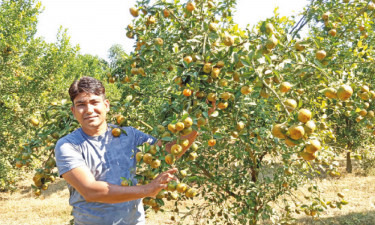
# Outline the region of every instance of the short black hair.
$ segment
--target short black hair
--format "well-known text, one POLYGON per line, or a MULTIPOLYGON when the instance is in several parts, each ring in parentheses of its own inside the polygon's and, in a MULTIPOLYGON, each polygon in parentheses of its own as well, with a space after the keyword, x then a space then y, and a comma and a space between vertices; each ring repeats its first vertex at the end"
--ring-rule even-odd
POLYGON ((77 80, 75 80, 71 85, 69 89, 69 93, 71 100, 74 105, 74 99, 81 93, 89 93, 101 96, 105 99, 105 89, 101 81, 98 80, 92 77, 85 76, 77 80))

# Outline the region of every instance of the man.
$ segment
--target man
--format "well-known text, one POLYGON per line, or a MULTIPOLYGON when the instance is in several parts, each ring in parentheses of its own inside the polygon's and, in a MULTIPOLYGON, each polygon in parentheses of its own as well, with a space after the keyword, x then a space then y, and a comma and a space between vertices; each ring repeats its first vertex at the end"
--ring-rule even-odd
MULTIPOLYGON (((127 134, 122 134, 118 137, 114 137, 111 133, 111 129, 106 122, 106 115, 110 109, 110 103, 105 97, 105 89, 101 82, 91 77, 84 77, 73 82, 69 89, 69 94, 73 103, 71 110, 81 127, 58 141, 55 150, 56 162, 60 175, 67 181, 70 193, 70 203, 73 207, 74 224, 96 224, 100 225, 113 224, 145 224, 145 217, 141 199, 145 197, 155 197, 160 190, 167 187, 167 183, 176 177, 172 174, 177 173, 177 169, 171 169, 162 173, 155 179, 147 185, 135 186, 121 186, 121 176, 132 180, 133 184, 137 183, 135 178, 136 162, 135 155, 137 151, 137 146, 147 142, 154 145, 156 139, 132 127, 123 127, 127 134)), ((195 131, 185 137, 192 143, 197 135, 195 131)), ((170 151, 171 142, 165 147, 170 151)))

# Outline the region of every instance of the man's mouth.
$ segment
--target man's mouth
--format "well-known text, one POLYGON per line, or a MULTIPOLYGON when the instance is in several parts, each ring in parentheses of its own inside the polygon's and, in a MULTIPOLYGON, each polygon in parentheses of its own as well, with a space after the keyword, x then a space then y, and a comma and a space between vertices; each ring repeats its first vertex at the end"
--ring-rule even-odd
POLYGON ((88 117, 84 117, 85 121, 87 119, 91 119, 99 117, 97 116, 90 116, 88 117))

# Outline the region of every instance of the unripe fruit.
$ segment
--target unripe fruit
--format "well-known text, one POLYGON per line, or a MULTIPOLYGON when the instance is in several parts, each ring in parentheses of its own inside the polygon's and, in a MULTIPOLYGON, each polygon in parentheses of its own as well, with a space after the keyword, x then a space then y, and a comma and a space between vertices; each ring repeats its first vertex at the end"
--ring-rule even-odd
POLYGON ((272 23, 268 23, 265 25, 266 31, 266 33, 269 34, 273 34, 274 32, 274 27, 272 23))
POLYGON ((223 41, 226 46, 232 46, 234 43, 234 37, 229 35, 227 35, 225 36, 223 41))

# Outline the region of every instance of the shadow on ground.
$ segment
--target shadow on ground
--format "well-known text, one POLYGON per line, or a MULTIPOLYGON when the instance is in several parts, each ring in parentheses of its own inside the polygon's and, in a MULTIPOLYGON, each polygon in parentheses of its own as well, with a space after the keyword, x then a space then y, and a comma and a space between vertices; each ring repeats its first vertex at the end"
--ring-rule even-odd
MULTIPOLYGON (((56 181, 50 184, 47 190, 43 191, 42 190, 42 195, 46 197, 47 197, 53 194, 61 191, 67 188, 67 184, 65 180, 63 179, 57 179, 56 181)), ((33 191, 31 185, 31 184, 29 185, 22 186, 18 189, 20 189, 20 193, 21 195, 25 195, 29 194, 33 191)))
POLYGON ((309 218, 305 218, 297 220, 297 224, 300 225, 375 225, 375 211, 370 211, 366 212, 361 212, 351 213, 344 215, 325 218, 320 218, 316 220, 309 218))

